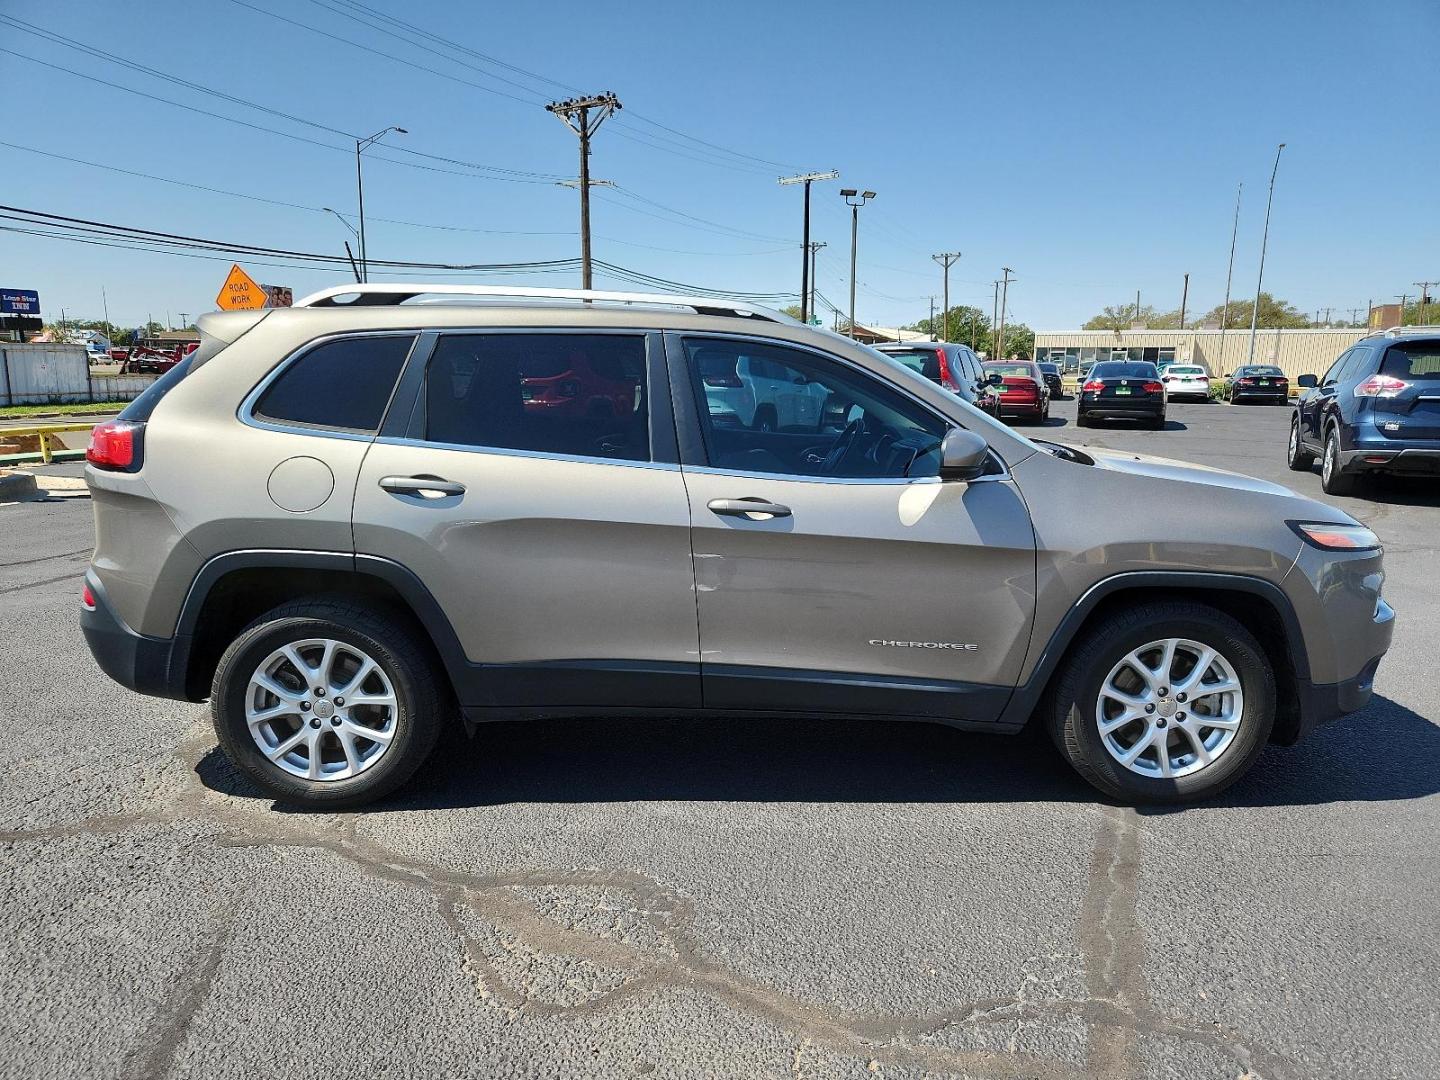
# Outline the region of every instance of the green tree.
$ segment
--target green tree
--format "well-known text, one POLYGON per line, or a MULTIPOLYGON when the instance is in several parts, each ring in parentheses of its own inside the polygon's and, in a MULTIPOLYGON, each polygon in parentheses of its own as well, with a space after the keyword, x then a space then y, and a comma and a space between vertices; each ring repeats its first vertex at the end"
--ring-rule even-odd
POLYGON ((1090 330, 1108 330, 1117 331, 1130 329, 1133 323, 1139 322, 1152 327, 1160 317, 1152 306, 1142 306, 1137 313, 1135 304, 1105 306, 1102 311, 1085 323, 1083 329, 1090 330))
MULTIPOLYGON (((1289 303, 1278 299, 1264 291, 1260 295, 1259 315, 1256 327, 1263 329, 1290 328, 1306 328, 1312 325, 1308 317, 1289 303)), ((1250 300, 1231 300, 1227 317, 1225 304, 1218 305, 1203 316, 1202 321, 1207 322, 1212 321, 1217 325, 1223 324, 1228 328, 1249 328, 1254 303, 1250 300)))
POLYGON ((983 351, 989 340, 988 317, 980 309, 969 306, 961 305, 950 308, 948 323, 942 314, 937 314, 933 321, 929 318, 922 318, 912 325, 902 328, 926 334, 933 334, 938 338, 943 337, 947 324, 950 341, 970 345, 973 331, 977 343, 976 348, 983 351))
POLYGON ((1020 357, 1034 359, 1035 332, 1023 323, 1016 323, 1012 324, 1007 322, 1004 328, 1003 350, 1005 359, 1020 357))
POLYGON ((781 312, 799 321, 802 317, 802 312, 801 307, 797 304, 791 304, 781 309, 781 312))

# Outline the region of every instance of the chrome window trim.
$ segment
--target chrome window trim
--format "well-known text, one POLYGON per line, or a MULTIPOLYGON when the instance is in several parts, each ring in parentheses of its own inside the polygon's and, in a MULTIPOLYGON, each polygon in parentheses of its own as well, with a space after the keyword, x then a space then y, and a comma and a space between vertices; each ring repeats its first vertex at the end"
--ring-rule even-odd
POLYGON ((390 403, 388 399, 376 429, 370 430, 277 421, 258 417, 253 410, 260 398, 273 382, 292 366, 314 349, 337 340, 359 338, 407 336, 413 338, 410 352, 403 361, 390 392, 392 398, 416 345, 427 331, 409 328, 397 330, 361 330, 333 332, 310 340, 298 346, 276 364, 243 399, 237 410, 237 419, 243 424, 252 428, 282 433, 371 443, 382 425, 390 403))
POLYGON ((564 454, 469 444, 448 443, 404 437, 382 436, 373 439, 376 444, 462 452, 503 457, 585 464, 597 464, 668 471, 680 471, 681 466, 675 463, 647 460, 623 459, 564 454))
MULTIPOLYGON (((727 469, 708 466, 686 466, 681 466, 682 472, 709 475, 716 475, 745 479, 828 484, 842 484, 866 486, 886 486, 901 487, 915 485, 939 484, 960 482, 938 476, 916 477, 829 477, 804 474, 767 473, 727 469)), ((1012 479, 1009 471, 1004 469, 1002 464, 1002 472, 981 476, 965 482, 971 484, 984 482, 1007 481, 1012 479)))
MULTIPOLYGON (((949 427, 959 427, 969 432, 973 429, 939 411, 932 405, 916 396, 903 386, 885 380, 874 372, 846 358, 815 347, 757 334, 716 331, 690 331, 674 330, 666 332, 680 338, 682 360, 688 368, 689 361, 683 347, 686 339, 697 337, 742 340, 783 348, 794 348, 845 365, 862 377, 878 380, 949 427)), ((925 480, 943 481, 942 477, 818 477, 807 474, 761 473, 721 469, 713 466, 684 466, 685 471, 759 479, 769 478, 796 481, 835 483, 888 484, 892 485, 916 483, 925 480)), ((1009 465, 1001 455, 987 443, 988 454, 1000 465, 1000 473, 975 478, 971 483, 989 480, 1011 480, 1009 465)), ((694 390, 687 379, 686 390, 693 396, 694 390)), ((703 427, 704 419, 702 415, 699 420, 703 427)))

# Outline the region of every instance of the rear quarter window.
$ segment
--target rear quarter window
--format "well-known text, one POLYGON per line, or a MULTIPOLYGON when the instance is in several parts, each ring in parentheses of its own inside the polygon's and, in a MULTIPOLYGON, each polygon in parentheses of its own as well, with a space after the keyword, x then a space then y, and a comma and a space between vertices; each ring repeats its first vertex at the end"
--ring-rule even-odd
POLYGON ((342 338, 318 344, 289 364, 261 394, 253 410, 255 417, 266 421, 329 429, 372 433, 378 429, 404 361, 415 339, 413 335, 391 335, 387 336, 342 338))

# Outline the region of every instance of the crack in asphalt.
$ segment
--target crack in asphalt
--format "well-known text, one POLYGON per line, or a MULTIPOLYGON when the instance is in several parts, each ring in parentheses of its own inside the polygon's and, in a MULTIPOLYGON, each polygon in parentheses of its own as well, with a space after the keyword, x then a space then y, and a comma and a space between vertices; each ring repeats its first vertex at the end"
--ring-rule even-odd
MULTIPOLYGON (((1293 1062, 1216 1023, 1203 1024, 1161 1015, 1150 1006, 1145 992, 1143 935, 1135 914, 1141 819, 1130 808, 1102 807, 1078 937, 1087 990, 1083 998, 1036 998, 1027 991, 1042 983, 1028 970, 1014 995, 963 1002, 928 1014, 893 1014, 840 1009, 798 998, 709 959, 694 932, 694 901, 647 875, 627 870, 521 871, 483 874, 451 869, 401 854, 361 835, 362 818, 327 815, 285 815, 237 807, 200 781, 195 768, 208 745, 207 728, 199 725, 175 753, 189 768, 184 788, 167 805, 38 829, 0 831, 0 843, 24 843, 204 820, 220 829, 209 841, 226 848, 300 849, 331 854, 370 877, 428 892, 454 943, 457 970, 475 989, 477 1002, 515 1018, 525 1015, 577 1017, 600 1013, 659 989, 695 990, 790 1033, 805 1051, 824 1048, 857 1056, 863 1062, 983 1076, 995 1080, 1075 1080, 1139 1075, 1137 1043, 1141 1035, 1171 1039, 1223 1052, 1249 1073, 1277 1080, 1300 1077, 1293 1062), (617 940, 547 917, 521 889, 608 889, 623 893, 664 947, 617 940), (524 977, 513 982, 480 945, 466 915, 481 919, 502 935, 503 950, 523 948, 540 963, 549 957, 621 974, 614 986, 592 979, 579 1002, 546 1001, 524 977), (1084 1068, 1019 1049, 1023 1026, 1070 1018, 1083 1022, 1090 1036, 1084 1068), (1005 1023, 995 1049, 955 1048, 935 1040, 953 1029, 986 1030, 1005 1023)), ((233 930, 234 899, 229 912, 169 1001, 160 1009, 134 1059, 134 1075, 159 1076, 169 1069, 219 970, 233 930)))

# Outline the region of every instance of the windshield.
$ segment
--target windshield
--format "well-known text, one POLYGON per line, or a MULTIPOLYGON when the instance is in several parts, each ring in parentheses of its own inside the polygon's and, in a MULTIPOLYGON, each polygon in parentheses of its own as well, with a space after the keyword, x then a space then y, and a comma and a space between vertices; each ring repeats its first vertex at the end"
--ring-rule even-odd
POLYGON ((1153 364, 1145 363, 1135 363, 1106 362, 1096 364, 1089 374, 1094 379, 1118 378, 1158 378, 1158 372, 1153 364))

